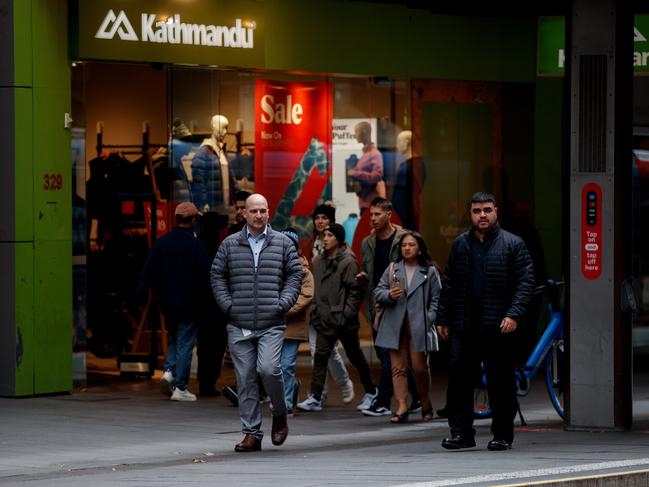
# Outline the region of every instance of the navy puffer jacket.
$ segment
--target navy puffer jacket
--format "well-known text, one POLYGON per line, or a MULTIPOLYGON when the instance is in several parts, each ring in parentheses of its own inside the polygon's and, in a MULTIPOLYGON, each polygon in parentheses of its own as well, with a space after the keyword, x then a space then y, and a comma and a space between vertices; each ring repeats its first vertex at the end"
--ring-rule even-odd
POLYGON ((211 283, 215 298, 222 311, 228 315, 229 323, 237 327, 257 330, 285 324, 285 314, 295 303, 299 294, 302 276, 302 268, 293 242, 282 233, 273 231, 268 224, 266 238, 259 256, 258 268, 255 273, 253 255, 247 236, 247 227, 225 239, 222 243, 213 262, 211 270, 211 283))
MULTIPOLYGON (((532 260, 522 239, 496 226, 485 239, 487 250, 484 265, 484 274, 481 317, 479 327, 481 331, 497 330, 505 316, 520 321, 525 316, 527 306, 534 292, 535 278, 532 260)), ((438 324, 445 325, 457 330, 467 330, 469 325, 472 289, 473 259, 470 239, 474 238, 475 228, 457 237, 450 252, 448 264, 442 277, 442 288, 437 319, 438 324)))

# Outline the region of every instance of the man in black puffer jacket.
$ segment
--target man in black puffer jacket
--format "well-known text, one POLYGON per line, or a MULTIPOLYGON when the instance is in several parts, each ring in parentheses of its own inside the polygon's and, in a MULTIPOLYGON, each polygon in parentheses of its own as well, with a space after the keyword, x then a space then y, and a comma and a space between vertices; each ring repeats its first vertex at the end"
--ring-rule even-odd
POLYGON ((482 360, 486 372, 490 406, 493 412, 492 427, 493 438, 488 445, 488 450, 505 450, 510 448, 513 441, 513 423, 516 412, 515 359, 516 345, 516 331, 525 315, 527 306, 533 294, 535 281, 532 260, 522 239, 501 229, 498 224, 495 198, 491 194, 479 192, 473 195, 470 205, 472 228, 458 237, 453 244, 446 269, 443 275, 437 326, 440 338, 450 338, 450 371, 447 397, 451 438, 443 439, 442 446, 447 449, 469 448, 475 446, 473 423, 473 392, 476 373, 482 360))
POLYGON ((246 224, 241 231, 226 238, 222 243, 212 265, 211 274, 211 284, 218 305, 227 316, 228 345, 235 368, 240 417, 243 425, 244 440, 235 446, 235 452, 260 451, 263 434, 261 427, 262 415, 259 401, 258 374, 271 401, 273 414, 272 443, 279 446, 284 442, 288 433, 287 414, 280 358, 286 324, 286 314, 296 302, 301 287, 302 267, 293 241, 282 233, 272 230, 268 224, 269 213, 267 200, 261 194, 253 194, 246 199, 246 224))

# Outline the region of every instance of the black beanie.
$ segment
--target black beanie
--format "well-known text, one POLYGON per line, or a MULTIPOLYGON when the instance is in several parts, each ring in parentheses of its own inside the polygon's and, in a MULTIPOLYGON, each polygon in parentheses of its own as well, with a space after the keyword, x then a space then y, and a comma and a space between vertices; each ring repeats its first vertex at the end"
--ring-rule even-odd
POLYGON ((333 206, 326 204, 322 204, 317 206, 314 211, 312 215, 312 219, 314 220, 318 214, 322 214, 326 216, 330 220, 330 224, 335 222, 335 209, 333 206))
POLYGON ((333 223, 324 229, 330 232, 335 236, 338 241, 339 244, 341 245, 345 243, 345 230, 343 226, 339 224, 335 223, 333 223))

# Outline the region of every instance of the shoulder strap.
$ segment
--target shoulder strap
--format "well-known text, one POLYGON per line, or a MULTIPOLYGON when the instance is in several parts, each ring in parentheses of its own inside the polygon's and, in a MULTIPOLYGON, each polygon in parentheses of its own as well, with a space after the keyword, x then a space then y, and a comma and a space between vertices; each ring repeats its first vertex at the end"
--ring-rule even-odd
POLYGON ((390 262, 388 269, 388 288, 391 288, 392 286, 393 277, 394 271, 394 262, 390 262))

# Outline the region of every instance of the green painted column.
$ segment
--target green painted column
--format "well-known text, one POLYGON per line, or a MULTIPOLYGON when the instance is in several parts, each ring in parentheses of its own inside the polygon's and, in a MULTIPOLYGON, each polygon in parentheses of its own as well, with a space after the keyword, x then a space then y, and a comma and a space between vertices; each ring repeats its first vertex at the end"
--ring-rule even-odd
POLYGON ((2 31, 0 96, 2 129, 0 146, 0 306, 0 395, 19 396, 71 391, 72 386, 71 166, 70 135, 64 124, 65 113, 70 113, 70 73, 68 56, 67 5, 66 0, 0 0, 0 27, 2 31))

